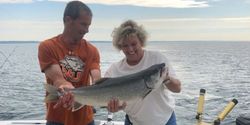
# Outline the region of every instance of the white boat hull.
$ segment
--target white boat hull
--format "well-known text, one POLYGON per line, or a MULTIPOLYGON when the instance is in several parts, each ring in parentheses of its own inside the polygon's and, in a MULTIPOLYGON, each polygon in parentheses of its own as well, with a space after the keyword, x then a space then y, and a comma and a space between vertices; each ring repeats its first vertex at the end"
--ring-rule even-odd
MULTIPOLYGON (((0 125, 44 125, 46 124, 46 120, 13 120, 9 121, 0 121, 0 125)), ((95 125, 107 125, 107 121, 103 120, 95 120, 95 125)), ((111 125, 124 125, 124 122, 120 121, 112 121, 113 124, 111 125)))

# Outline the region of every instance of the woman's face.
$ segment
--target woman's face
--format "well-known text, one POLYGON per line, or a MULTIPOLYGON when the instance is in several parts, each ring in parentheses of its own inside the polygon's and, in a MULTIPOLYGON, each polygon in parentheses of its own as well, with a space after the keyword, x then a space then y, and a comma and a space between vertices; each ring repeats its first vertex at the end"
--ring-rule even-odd
POLYGON ((127 59, 127 63, 131 65, 135 65, 139 63, 143 56, 143 50, 141 42, 138 37, 134 34, 129 35, 126 39, 125 38, 121 46, 121 49, 125 55, 127 59))

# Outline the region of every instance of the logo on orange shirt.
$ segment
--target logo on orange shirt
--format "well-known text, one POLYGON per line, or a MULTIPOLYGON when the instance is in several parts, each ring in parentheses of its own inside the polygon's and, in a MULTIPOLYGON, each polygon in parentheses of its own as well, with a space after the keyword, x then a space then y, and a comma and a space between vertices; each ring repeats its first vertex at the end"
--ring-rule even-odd
POLYGON ((62 72, 65 78, 66 79, 71 82, 74 83, 79 82, 81 79, 84 69, 85 64, 79 57, 75 56, 65 56, 65 58, 64 59, 60 61, 61 69, 62 67, 62 72))

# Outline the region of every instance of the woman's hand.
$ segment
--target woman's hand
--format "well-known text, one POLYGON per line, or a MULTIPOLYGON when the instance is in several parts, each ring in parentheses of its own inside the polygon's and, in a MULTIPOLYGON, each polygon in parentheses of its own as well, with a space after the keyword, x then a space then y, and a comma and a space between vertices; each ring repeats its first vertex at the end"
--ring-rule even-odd
POLYGON ((126 102, 123 102, 121 106, 120 103, 119 99, 115 98, 113 99, 111 99, 108 103, 108 104, 107 108, 109 112, 116 112, 120 110, 123 110, 126 106, 127 105, 126 102))
POLYGON ((173 77, 169 76, 168 70, 167 70, 165 78, 163 81, 163 82, 168 89, 173 92, 178 93, 181 91, 181 82, 177 79, 173 77))

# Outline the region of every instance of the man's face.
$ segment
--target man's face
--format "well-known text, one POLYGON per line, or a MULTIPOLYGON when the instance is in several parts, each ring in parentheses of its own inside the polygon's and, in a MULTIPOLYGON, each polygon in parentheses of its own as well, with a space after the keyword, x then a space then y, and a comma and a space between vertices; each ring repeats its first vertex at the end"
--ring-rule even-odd
POLYGON ((74 20, 71 19, 69 24, 70 32, 71 35, 74 40, 74 41, 78 41, 82 39, 87 32, 88 34, 89 28, 90 24, 91 26, 92 16, 90 14, 85 11, 81 10, 83 11, 80 11, 80 14, 78 18, 74 20))

